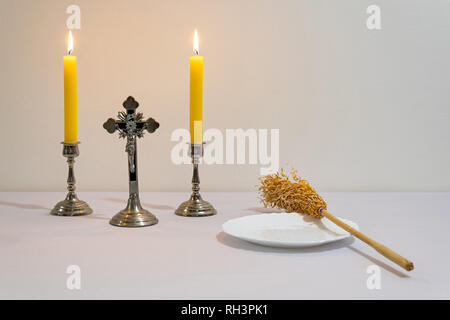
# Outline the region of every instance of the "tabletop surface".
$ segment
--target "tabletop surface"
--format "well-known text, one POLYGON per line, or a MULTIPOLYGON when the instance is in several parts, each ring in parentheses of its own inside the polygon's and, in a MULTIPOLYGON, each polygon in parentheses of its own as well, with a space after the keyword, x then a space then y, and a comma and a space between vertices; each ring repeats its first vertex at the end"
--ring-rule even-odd
POLYGON ((188 193, 141 193, 141 204, 158 217, 159 223, 155 226, 133 229, 113 227, 107 221, 126 205, 127 193, 79 193, 80 199, 87 201, 94 210, 93 215, 81 217, 58 217, 49 215, 50 208, 64 197, 64 193, 0 193, 0 298, 7 299, 287 299, 450 299, 450 193, 323 193, 331 213, 358 223, 361 231, 414 262, 416 270, 408 272, 395 265, 362 242, 353 237, 339 242, 312 248, 296 249, 281 249, 257 246, 226 235, 221 230, 222 223, 230 219, 247 215, 263 214, 275 211, 262 208, 255 193, 203 193, 204 199, 213 203, 218 212, 217 216, 197 218, 180 217, 173 214, 176 206, 189 197, 188 193), (73 287, 75 273, 79 277, 80 289, 73 287))

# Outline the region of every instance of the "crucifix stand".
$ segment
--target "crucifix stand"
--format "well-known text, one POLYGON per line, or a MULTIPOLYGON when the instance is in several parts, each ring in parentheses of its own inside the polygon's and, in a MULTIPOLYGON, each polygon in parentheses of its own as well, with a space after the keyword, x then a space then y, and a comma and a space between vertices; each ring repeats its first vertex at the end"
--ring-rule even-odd
POLYGON ((144 121, 142 113, 136 113, 139 103, 131 96, 122 104, 127 112, 118 112, 119 121, 110 117, 102 126, 111 134, 118 130, 120 138, 126 138, 127 140, 125 151, 127 152, 128 157, 129 187, 129 198, 126 208, 117 213, 110 221, 111 225, 122 227, 142 227, 156 224, 158 220, 153 214, 142 207, 139 198, 138 178, 137 157, 137 138, 143 137, 145 129, 150 133, 155 132, 159 125, 152 117, 144 121))

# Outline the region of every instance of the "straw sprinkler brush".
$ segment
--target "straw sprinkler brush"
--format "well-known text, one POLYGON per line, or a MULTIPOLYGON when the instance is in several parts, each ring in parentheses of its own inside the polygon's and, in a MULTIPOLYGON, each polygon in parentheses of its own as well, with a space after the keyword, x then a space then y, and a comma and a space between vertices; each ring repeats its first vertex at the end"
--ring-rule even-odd
POLYGON ((302 214, 306 214, 319 219, 326 217, 334 223, 354 236, 363 241, 387 258, 408 271, 414 270, 414 266, 412 262, 406 259, 390 249, 366 236, 348 225, 328 212, 326 203, 316 191, 311 187, 307 181, 300 178, 296 170, 291 171, 291 178, 281 170, 281 172, 265 176, 260 178, 260 184, 258 188, 261 200, 265 207, 268 207, 284 209, 289 212, 296 212, 302 214))

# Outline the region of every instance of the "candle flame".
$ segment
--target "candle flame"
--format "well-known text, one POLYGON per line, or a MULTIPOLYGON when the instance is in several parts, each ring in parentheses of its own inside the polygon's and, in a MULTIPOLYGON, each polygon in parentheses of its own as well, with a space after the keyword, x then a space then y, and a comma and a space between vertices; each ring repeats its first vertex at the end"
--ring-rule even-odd
POLYGON ((73 51, 74 46, 73 45, 73 40, 72 33, 73 32, 69 31, 68 42, 68 54, 71 55, 73 51))
POLYGON ((195 30, 193 42, 193 46, 194 52, 197 56, 199 53, 199 43, 198 34, 197 30, 195 30))

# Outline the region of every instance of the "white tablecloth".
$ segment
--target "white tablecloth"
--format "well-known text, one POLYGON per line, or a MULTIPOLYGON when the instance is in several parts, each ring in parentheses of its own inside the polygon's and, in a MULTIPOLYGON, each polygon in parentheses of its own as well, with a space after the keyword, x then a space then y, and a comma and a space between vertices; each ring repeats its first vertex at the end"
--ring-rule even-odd
POLYGON ((173 214, 177 205, 188 198, 189 193, 141 193, 142 205, 160 218, 156 226, 132 229, 113 227, 108 222, 111 216, 126 206, 127 193, 79 193, 80 198, 88 202, 94 210, 94 214, 83 217, 58 217, 49 215, 49 210, 66 194, 61 193, 0 193, 0 298, 87 299, 281 299, 346 298, 369 299, 416 298, 450 298, 450 193, 323 193, 330 212, 358 223, 363 232, 413 261, 417 269, 408 273, 392 263, 356 238, 320 247, 304 249, 280 249, 257 246, 225 235, 221 230, 221 225, 230 218, 266 212, 258 202, 255 193, 203 193, 204 198, 213 203, 219 214, 213 217, 195 218, 180 217, 173 214), (81 271, 81 290, 68 290, 66 283, 69 276, 66 272, 69 265, 78 265, 81 271), (379 265, 381 289, 368 289, 367 280, 371 275, 366 272, 370 265, 379 265))

